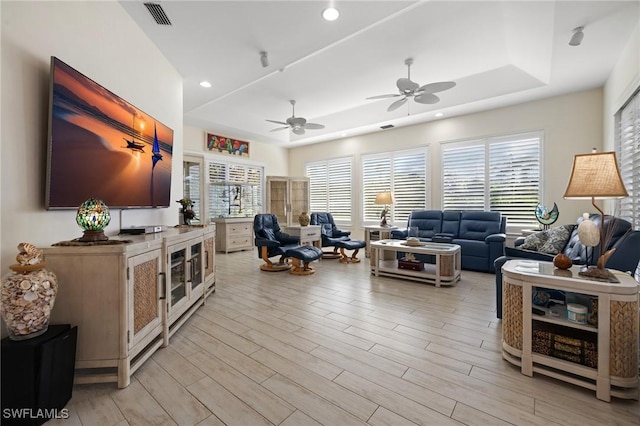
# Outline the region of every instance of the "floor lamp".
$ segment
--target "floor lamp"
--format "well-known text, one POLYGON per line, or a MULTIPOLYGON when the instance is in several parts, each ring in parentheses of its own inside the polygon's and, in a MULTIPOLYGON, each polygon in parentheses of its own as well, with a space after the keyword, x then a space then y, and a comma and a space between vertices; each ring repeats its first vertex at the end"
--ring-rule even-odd
POLYGON ((564 195, 564 199, 590 199, 593 205, 601 215, 600 228, 600 254, 596 267, 589 267, 579 273, 580 275, 604 279, 610 278, 610 273, 604 266, 615 249, 610 250, 605 254, 606 244, 604 229, 605 214, 596 204, 594 200, 626 198, 628 195, 620 174, 615 152, 596 153, 594 148, 592 153, 575 155, 570 179, 564 195))

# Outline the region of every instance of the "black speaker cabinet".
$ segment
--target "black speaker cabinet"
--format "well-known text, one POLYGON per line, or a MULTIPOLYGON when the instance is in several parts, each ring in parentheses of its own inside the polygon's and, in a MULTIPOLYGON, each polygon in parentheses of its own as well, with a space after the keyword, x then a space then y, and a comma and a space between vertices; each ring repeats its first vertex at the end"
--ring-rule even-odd
POLYGON ((1 395, 2 409, 0 414, 2 425, 40 425, 53 418, 65 418, 68 414, 64 408, 72 396, 77 336, 77 328, 69 325, 50 325, 46 333, 30 339, 19 341, 12 341, 8 338, 2 339, 1 346, 1 395))

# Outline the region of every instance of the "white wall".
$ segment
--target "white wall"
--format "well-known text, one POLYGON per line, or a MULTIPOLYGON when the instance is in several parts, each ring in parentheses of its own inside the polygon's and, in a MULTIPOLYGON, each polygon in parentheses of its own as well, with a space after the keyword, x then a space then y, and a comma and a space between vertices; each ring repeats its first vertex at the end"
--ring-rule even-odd
MULTIPOLYGON (((360 181, 361 174, 359 157, 364 154, 404 149, 422 145, 430 146, 431 168, 431 208, 441 209, 441 169, 440 146, 442 142, 542 130, 544 134, 543 159, 543 203, 548 206, 557 203, 560 213, 559 223, 573 223, 582 212, 594 210, 589 202, 563 199, 575 154, 590 152, 592 148, 602 149, 602 110, 603 96, 602 89, 595 89, 497 109, 456 117, 365 135, 290 149, 289 171, 293 175, 304 175, 305 162, 351 155, 355 157, 355 194, 361 194, 360 181)), ((354 229, 359 230, 362 225, 359 217, 354 220, 354 229)), ((360 212, 361 200, 355 199, 356 211, 360 212)))
MULTIPOLYGON (((17 2, 0 2, 1 30, 1 149, 0 270, 5 274, 9 265, 15 263, 16 247, 20 242, 32 242, 41 248, 62 240, 69 240, 80 236, 82 232, 75 223, 75 211, 45 211, 44 205, 50 57, 55 56, 165 124, 174 130, 172 199, 181 199, 183 135, 182 78, 155 46, 134 23, 118 2, 68 2, 64 1, 40 2, 21 1, 17 2)), ((175 208, 122 211, 122 225, 119 211, 112 211, 112 220, 106 231, 108 235, 116 234, 121 227, 139 224, 177 224, 179 206, 176 202, 175 208)))
MULTIPOLYGON (((250 154, 248 158, 251 162, 258 162, 264 164, 265 168, 265 176, 270 175, 288 175, 288 162, 289 156, 288 149, 264 142, 256 141, 248 141, 250 144, 250 154)), ((232 159, 227 155, 217 154, 206 149, 205 144, 205 136, 207 132, 217 134, 215 129, 204 130, 199 128, 184 125, 184 150, 190 154, 213 156, 219 156, 219 158, 228 160, 232 159)))
POLYGON ((617 62, 604 87, 604 129, 605 149, 608 151, 614 150, 615 134, 615 115, 620 109, 640 86, 640 22, 636 26, 631 37, 617 62))

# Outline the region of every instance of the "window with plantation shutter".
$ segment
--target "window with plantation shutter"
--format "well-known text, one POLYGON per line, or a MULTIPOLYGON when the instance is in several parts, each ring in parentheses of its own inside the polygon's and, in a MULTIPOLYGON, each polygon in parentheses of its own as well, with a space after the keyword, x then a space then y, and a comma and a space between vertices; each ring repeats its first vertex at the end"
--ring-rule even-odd
POLYGON ((499 211, 507 217, 508 227, 524 228, 538 225, 533 212, 542 198, 540 185, 541 167, 541 154, 542 132, 529 133, 446 144, 442 144, 442 205, 445 210, 484 210, 499 211))
POLYGON ((332 213, 335 222, 345 226, 351 226, 352 222, 353 198, 352 166, 353 162, 351 157, 335 159, 307 163, 305 174, 309 179, 310 197, 310 208, 311 212, 328 212, 332 213))
POLYGON ((618 215, 632 223, 634 229, 640 229, 640 92, 636 92, 629 102, 616 114, 617 132, 616 145, 620 171, 622 178, 629 196, 619 200, 618 215))
POLYGON ((373 204, 378 192, 392 191, 395 201, 394 205, 390 206, 390 210, 387 220, 391 223, 399 223, 406 222, 411 211, 428 208, 429 192, 429 186, 427 181, 428 171, 428 151, 426 147, 416 150, 409 150, 362 156, 363 223, 380 223, 380 214, 384 206, 373 204))
POLYGON ((263 167, 222 161, 210 160, 207 164, 207 217, 212 218, 224 217, 234 214, 250 217, 261 212, 263 196, 263 167), (229 207, 231 197, 236 197, 234 204, 239 205, 239 209, 230 211, 229 207), (241 191, 238 193, 231 193, 234 191, 241 191))

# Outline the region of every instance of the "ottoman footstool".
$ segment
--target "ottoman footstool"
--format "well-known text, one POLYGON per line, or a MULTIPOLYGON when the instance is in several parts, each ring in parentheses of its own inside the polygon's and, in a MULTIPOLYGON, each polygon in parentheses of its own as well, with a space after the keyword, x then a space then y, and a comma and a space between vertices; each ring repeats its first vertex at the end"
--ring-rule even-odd
POLYGON ((316 247, 309 245, 304 245, 286 250, 285 256, 292 259, 292 263, 293 267, 290 271, 291 274, 298 275, 307 275, 315 273, 315 270, 309 266, 309 263, 322 257, 322 250, 316 247))
POLYGON ((357 256, 359 249, 364 248, 366 245, 365 241, 361 240, 348 240, 346 241, 341 241, 336 243, 335 246, 339 248, 341 256, 340 262, 345 263, 357 263, 361 261, 357 256), (353 252, 350 256, 345 253, 345 250, 353 250, 353 252))

